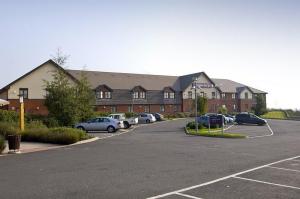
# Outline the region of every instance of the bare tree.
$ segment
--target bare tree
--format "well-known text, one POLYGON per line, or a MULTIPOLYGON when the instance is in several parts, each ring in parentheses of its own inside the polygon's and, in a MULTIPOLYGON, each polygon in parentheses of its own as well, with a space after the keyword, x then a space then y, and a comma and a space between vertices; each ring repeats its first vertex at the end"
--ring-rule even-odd
POLYGON ((51 55, 53 61, 59 65, 61 66, 65 66, 65 63, 66 65, 68 58, 69 60, 70 55, 68 55, 64 54, 60 48, 57 48, 56 54, 55 55, 51 55))

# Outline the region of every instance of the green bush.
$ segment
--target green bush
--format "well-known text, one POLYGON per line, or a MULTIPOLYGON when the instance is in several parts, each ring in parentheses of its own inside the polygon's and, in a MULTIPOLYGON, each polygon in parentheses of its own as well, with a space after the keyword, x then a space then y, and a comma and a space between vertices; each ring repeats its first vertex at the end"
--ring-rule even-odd
POLYGON ((19 133, 18 124, 14 122, 15 123, 11 122, 0 122, 0 135, 4 136, 2 137, 7 137, 7 135, 13 135, 19 133))
POLYGON ((126 112, 125 114, 126 118, 129 118, 138 116, 138 114, 133 112, 126 112))
POLYGON ((4 137, 0 135, 0 154, 3 152, 6 147, 6 145, 4 137))
POLYGON ((19 115, 18 114, 16 111, 0 110, 0 122, 18 122, 19 115))
POLYGON ((50 118, 46 118, 46 120, 44 122, 47 127, 52 128, 56 127, 60 127, 59 121, 56 119, 52 117, 48 117, 50 118))
POLYGON ((27 129, 23 132, 22 133, 22 141, 42 142, 46 143, 61 144, 70 144, 75 143, 81 140, 87 139, 90 137, 84 131, 76 129, 63 127, 59 127, 57 128, 49 128, 51 129, 45 128, 27 129))
POLYGON ((32 129, 39 128, 37 129, 43 128, 47 128, 47 127, 42 121, 38 120, 34 120, 30 121, 25 124, 25 128, 32 129))
POLYGON ((106 117, 112 113, 108 112, 95 112, 94 116, 95 114, 95 117, 106 117))
MULTIPOLYGON (((193 122, 189 122, 186 126, 187 128, 194 129, 196 128, 196 124, 193 120, 193 122)), ((203 125, 199 123, 198 124, 198 129, 203 129, 203 125)))
POLYGON ((226 138, 246 138, 246 136, 241 134, 233 133, 229 133, 213 132, 200 132, 196 133, 194 129, 189 129, 188 127, 187 131, 188 129, 188 134, 191 135, 203 136, 207 137, 211 137, 226 138))

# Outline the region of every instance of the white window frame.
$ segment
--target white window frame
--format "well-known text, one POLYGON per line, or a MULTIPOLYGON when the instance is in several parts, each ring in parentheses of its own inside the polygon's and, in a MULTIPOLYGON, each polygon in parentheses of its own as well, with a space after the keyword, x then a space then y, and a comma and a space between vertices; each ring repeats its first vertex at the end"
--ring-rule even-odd
POLYGON ((165 112, 165 106, 164 105, 160 105, 160 112, 165 112))
POLYGON ((175 97, 175 93, 174 92, 170 92, 169 94, 169 98, 172 99, 176 98, 175 97))
POLYGON ((164 99, 168 99, 169 97, 169 93, 168 92, 164 92, 164 99))
POLYGON ((139 93, 139 96, 141 99, 145 99, 146 95, 144 91, 143 91, 139 93))

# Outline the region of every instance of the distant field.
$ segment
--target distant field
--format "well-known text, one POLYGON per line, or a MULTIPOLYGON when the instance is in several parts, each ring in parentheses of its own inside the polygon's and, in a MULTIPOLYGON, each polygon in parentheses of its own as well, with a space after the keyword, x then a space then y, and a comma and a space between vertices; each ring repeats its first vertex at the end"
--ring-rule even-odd
POLYGON ((285 119, 287 118, 285 113, 282 111, 271 111, 261 116, 264 118, 269 119, 285 119))

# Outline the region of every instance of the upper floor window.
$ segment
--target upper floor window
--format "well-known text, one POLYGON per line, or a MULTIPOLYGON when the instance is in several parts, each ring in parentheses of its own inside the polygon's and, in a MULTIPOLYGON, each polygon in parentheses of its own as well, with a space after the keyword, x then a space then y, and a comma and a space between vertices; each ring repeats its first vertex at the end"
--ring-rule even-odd
POLYGON ((140 92, 139 95, 140 93, 140 98, 144 99, 145 97, 145 92, 140 92))
POLYGON ((225 95, 226 97, 225 93, 222 93, 221 95, 222 99, 225 99, 225 95))
POLYGON ((212 98, 215 99, 216 97, 216 93, 214 92, 212 92, 212 98))
POLYGON ((110 99, 111 97, 111 92, 105 92, 105 97, 106 99, 110 99))
POLYGON ((175 97, 175 93, 174 92, 170 92, 169 94, 169 98, 174 99, 175 97))
POLYGON ((245 99, 248 99, 249 95, 248 97, 248 92, 245 92, 245 99))
POLYGON ((169 99, 174 99, 175 97, 175 93, 173 92, 164 92, 164 98, 166 99, 171 98, 169 99))
POLYGON ((104 85, 100 85, 96 88, 95 92, 97 100, 98 99, 108 99, 112 98, 112 88, 111 90, 108 86, 104 85))
POLYGON ((191 99, 192 99, 192 91, 188 91, 188 98, 191 99))
POLYGON ((19 91, 19 95, 24 97, 22 98, 24 99, 28 99, 28 88, 20 88, 19 91))
POLYGON ((235 99, 236 96, 234 92, 232 95, 232 99, 235 99))
POLYGON ((164 97, 165 99, 169 98, 169 93, 168 92, 164 92, 164 97))
POLYGON ((139 92, 133 92, 133 98, 135 99, 139 98, 139 92))

